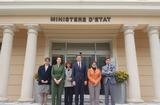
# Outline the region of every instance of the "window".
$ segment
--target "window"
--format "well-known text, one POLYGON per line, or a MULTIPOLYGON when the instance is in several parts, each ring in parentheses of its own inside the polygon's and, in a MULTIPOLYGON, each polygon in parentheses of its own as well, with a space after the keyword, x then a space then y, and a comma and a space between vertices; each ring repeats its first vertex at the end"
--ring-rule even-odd
POLYGON ((96 43, 96 50, 105 50, 103 51, 107 50, 110 50, 110 43, 96 43))
POLYGON ((81 51, 86 50, 94 51, 95 50, 94 45, 94 43, 68 43, 67 45, 67 49, 70 50, 77 50, 81 51))
POLYGON ((53 43, 52 49, 55 50, 65 50, 65 43, 53 43))
POLYGON ((56 52, 59 53, 61 52, 61 54, 68 53, 76 53, 78 54, 80 52, 84 52, 84 54, 87 53, 91 54, 91 53, 95 54, 97 50, 99 52, 104 52, 105 56, 107 53, 108 52, 112 49, 109 47, 111 47, 110 43, 105 42, 107 43, 59 43, 53 42, 52 45, 52 50, 54 53, 55 54, 56 52), (71 51, 73 52, 70 52, 71 51), (62 53, 63 52, 65 53, 62 53))
MULTIPOLYGON (((65 43, 59 43, 53 42, 52 45, 52 54, 53 56, 57 55, 61 55, 64 57, 62 57, 64 62, 65 62, 69 59, 73 61, 75 60, 75 56, 81 52, 85 61, 90 61, 96 60, 97 62, 97 59, 100 63, 99 62, 98 66, 101 67, 103 63, 106 56, 111 56, 112 54, 111 50, 111 46, 109 42, 95 43, 71 43, 73 42, 65 43)), ((87 64, 92 63, 90 62, 87 64)), ((89 65, 88 66, 89 68, 89 65)))

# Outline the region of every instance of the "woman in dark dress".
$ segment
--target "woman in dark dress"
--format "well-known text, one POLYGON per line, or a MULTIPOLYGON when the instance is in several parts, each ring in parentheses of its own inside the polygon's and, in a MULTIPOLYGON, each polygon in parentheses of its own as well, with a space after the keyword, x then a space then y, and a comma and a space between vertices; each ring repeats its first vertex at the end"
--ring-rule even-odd
POLYGON ((41 102, 40 100, 41 105, 47 105, 47 96, 49 93, 49 86, 51 82, 50 83, 51 79, 51 69, 52 67, 50 65, 50 58, 46 57, 48 58, 45 58, 44 63, 44 65, 41 65, 38 70, 39 85, 40 97, 41 102))

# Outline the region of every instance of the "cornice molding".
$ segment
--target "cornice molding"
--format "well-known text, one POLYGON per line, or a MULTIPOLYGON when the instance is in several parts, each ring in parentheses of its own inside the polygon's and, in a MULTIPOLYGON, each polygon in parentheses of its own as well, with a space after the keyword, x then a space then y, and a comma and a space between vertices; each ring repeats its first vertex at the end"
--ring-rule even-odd
POLYGON ((56 14, 60 15, 62 14, 67 15, 65 14, 72 15, 95 15, 130 15, 147 16, 145 15, 154 16, 160 16, 160 2, 144 2, 146 1, 125 2, 105 1, 107 2, 101 1, 92 1, 94 2, 88 1, 72 1, 66 2, 58 1, 60 2, 50 1, 16 1, 10 1, 6 2, 4 1, 0 1, 0 14, 3 15, 58 15, 56 14))

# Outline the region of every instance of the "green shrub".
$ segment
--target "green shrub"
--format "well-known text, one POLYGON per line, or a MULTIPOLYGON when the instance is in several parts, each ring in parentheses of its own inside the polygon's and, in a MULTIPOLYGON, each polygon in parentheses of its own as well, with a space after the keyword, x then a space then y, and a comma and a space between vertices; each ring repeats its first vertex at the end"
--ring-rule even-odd
POLYGON ((128 81, 129 76, 127 72, 128 71, 122 70, 118 70, 120 71, 116 71, 115 76, 115 80, 116 78, 117 83, 122 83, 126 81, 127 79, 128 81))

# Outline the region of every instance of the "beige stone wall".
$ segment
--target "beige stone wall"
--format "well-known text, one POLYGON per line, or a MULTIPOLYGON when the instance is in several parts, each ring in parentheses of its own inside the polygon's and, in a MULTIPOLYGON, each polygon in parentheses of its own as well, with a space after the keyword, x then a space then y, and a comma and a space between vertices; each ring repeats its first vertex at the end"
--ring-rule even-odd
MULTIPOLYGON (((8 92, 8 96, 10 101, 17 100, 20 96, 22 80, 23 69, 25 54, 26 47, 27 35, 27 30, 18 30, 15 34, 14 38, 13 47, 11 62, 10 72, 9 77, 8 92)), ((37 56, 37 59, 35 71, 36 72, 39 65, 43 63, 44 53, 45 40, 44 39, 43 33, 39 33, 38 38, 37 56)))
POLYGON ((153 75, 152 71, 153 72, 151 64, 150 52, 149 43, 149 39, 147 33, 148 32, 138 31, 140 32, 136 32, 136 39, 137 55, 138 65, 140 77, 141 88, 142 96, 145 99, 143 100, 150 101, 151 101, 153 97, 153 75))
MULTIPOLYGON (((153 87, 152 80, 153 82, 152 73, 152 69, 151 64, 150 57, 149 42, 147 33, 143 31, 139 30, 138 29, 135 33, 136 52, 137 52, 138 67, 139 71, 140 81, 141 91, 142 97, 144 100, 145 101, 151 101, 153 97, 153 87)), ((126 69, 125 58, 124 40, 124 38, 123 33, 119 33, 121 34, 117 36, 117 48, 118 68, 121 69, 126 69)))

